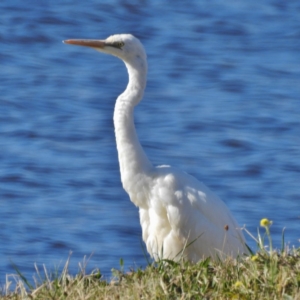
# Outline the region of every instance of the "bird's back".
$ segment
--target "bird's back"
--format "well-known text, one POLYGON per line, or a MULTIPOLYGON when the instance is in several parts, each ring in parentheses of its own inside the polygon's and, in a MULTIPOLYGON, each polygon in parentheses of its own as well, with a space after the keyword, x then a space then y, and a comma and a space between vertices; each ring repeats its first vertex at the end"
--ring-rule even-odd
POLYGON ((210 191, 205 185, 192 176, 169 166, 163 166, 155 168, 139 182, 143 187, 143 194, 139 194, 142 198, 131 197, 132 201, 139 200, 139 203, 134 203, 140 208, 140 220, 143 232, 143 239, 146 243, 148 252, 155 258, 162 258, 177 259, 181 257, 182 250, 185 248, 184 255, 188 260, 195 262, 204 257, 210 256, 224 258, 229 255, 235 257, 246 252, 244 237, 237 224, 224 202, 210 191))

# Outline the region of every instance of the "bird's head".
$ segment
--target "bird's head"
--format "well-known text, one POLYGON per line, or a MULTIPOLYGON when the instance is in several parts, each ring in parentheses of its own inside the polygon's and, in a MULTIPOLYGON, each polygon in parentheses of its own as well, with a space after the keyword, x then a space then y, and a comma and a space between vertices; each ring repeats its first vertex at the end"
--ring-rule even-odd
POLYGON ((76 45, 85 46, 93 48, 98 51, 109 54, 113 55, 121 59, 125 62, 130 64, 136 60, 142 61, 146 61, 146 54, 143 46, 139 40, 130 34, 116 34, 118 35, 113 35, 104 40, 75 39, 65 40, 64 43, 69 44, 76 45))

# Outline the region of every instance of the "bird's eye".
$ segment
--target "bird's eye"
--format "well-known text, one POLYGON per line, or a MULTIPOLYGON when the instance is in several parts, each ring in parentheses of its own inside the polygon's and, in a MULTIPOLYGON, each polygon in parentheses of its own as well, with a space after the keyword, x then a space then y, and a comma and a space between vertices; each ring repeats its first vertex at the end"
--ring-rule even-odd
POLYGON ((111 45, 114 47, 120 49, 122 49, 123 45, 124 47, 124 42, 120 41, 121 42, 115 42, 111 45))

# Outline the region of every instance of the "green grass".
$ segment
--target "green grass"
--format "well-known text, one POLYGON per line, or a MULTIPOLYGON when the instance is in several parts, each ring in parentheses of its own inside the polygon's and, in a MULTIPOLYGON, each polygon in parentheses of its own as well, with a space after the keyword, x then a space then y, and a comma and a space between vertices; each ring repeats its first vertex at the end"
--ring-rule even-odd
POLYGON ((16 269, 17 274, 14 279, 9 279, 6 283, 0 299, 72 299, 185 299, 300 299, 300 248, 285 248, 278 251, 273 250, 269 226, 264 226, 266 231, 265 236, 258 235, 257 242, 259 249, 255 254, 237 259, 228 258, 224 261, 213 261, 209 259, 205 259, 194 265, 184 261, 176 262, 168 260, 163 260, 149 265, 144 270, 139 269, 128 272, 123 272, 123 260, 120 261, 120 270, 113 270, 113 279, 109 282, 102 279, 100 271, 96 270, 90 274, 85 274, 85 268, 81 266, 81 270, 75 277, 68 274, 69 259, 62 272, 51 274, 44 268, 42 272, 36 267, 36 276, 34 286, 30 285, 28 280, 16 269), (264 240, 266 236, 270 245, 264 246, 264 240), (16 284, 15 288, 11 290, 12 283, 16 284))

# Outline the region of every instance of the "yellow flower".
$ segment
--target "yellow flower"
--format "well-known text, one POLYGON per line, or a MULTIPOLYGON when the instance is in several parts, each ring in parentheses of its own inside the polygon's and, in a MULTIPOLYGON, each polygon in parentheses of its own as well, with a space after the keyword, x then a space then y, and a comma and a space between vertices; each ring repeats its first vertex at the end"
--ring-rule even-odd
POLYGON ((243 287, 243 283, 241 281, 237 281, 236 283, 235 281, 234 288, 238 289, 242 287, 243 287))
POLYGON ((270 227, 268 226, 272 225, 273 222, 266 218, 262 218, 264 219, 261 219, 260 224, 261 227, 270 227))
POLYGON ((258 255, 253 255, 251 258, 252 261, 256 261, 258 259, 258 255))

